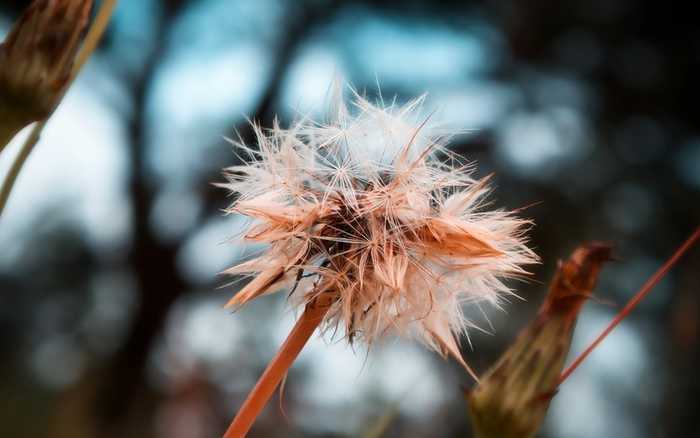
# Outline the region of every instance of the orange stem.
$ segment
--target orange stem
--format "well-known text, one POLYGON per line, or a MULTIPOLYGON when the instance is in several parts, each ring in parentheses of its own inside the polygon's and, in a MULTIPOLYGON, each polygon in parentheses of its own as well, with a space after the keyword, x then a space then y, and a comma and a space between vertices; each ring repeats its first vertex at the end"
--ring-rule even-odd
POLYGON ((224 438, 236 438, 245 437, 256 419, 278 386, 290 367, 328 311, 329 305, 315 300, 308 304, 300 318, 295 325, 285 341, 260 378, 253 389, 249 394, 224 435, 224 438))
POLYGON ((609 334, 651 291, 666 275, 669 271, 679 260, 700 238, 700 226, 676 251, 647 281, 634 296, 603 331, 569 366, 560 376, 558 382, 557 386, 567 379, 589 355, 609 334))

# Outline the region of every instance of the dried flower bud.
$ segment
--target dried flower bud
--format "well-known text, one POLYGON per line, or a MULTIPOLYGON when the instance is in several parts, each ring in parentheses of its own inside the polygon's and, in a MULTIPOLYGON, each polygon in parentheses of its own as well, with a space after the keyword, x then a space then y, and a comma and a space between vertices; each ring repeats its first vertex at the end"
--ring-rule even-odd
POLYGON ((526 438, 534 436, 543 421, 551 399, 555 393, 559 377, 569 350, 573 331, 581 307, 590 296, 603 263, 610 260, 611 246, 599 243, 592 243, 578 248, 566 262, 561 263, 550 286, 549 293, 536 318, 521 334, 495 365, 488 371, 474 390, 467 395, 471 413, 473 428, 478 438, 526 438))
POLYGON ((35 0, 16 23, 7 38, 0 46, 0 123, 5 131, 13 128, 15 132, 30 123, 44 118, 50 114, 61 96, 70 77, 82 34, 88 24, 92 0, 35 0))

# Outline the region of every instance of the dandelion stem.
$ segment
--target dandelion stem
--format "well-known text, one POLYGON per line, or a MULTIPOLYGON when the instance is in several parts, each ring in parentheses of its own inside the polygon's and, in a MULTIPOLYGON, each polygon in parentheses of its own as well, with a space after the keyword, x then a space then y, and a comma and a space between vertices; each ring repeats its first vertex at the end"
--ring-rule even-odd
POLYGON ((23 165, 31 152, 34 145, 38 142, 41 132, 47 121, 44 120, 33 127, 30 135, 22 146, 6 175, 0 188, 0 215, 1 217, 15 182, 23 165))
POLYGON ((104 0, 86 36, 80 51, 77 56, 72 73, 73 80, 79 73, 96 49, 109 23, 112 16, 118 0, 104 0))
POLYGON ((329 308, 329 304, 318 299, 308 304, 300 318, 295 325, 276 355, 271 361, 253 389, 249 394, 225 434, 223 438, 237 438, 244 437, 248 432, 256 419, 298 355, 322 320, 329 308))
MULTIPOLYGON (((87 61, 94 52, 100 40, 106 29, 115 8, 118 0, 104 0, 97 15, 86 36, 80 51, 77 56, 71 75, 67 89, 68 89, 87 61)), ((0 190, 0 217, 1 217, 12 190, 20 171, 33 149, 36 145, 41 137, 43 130, 52 114, 33 127, 29 136, 25 141, 14 161, 8 173, 3 180, 0 190)), ((58 100, 59 104, 63 96, 58 100)))
POLYGON ((560 376, 558 380, 557 386, 561 385, 581 364, 589 355, 612 331, 622 320, 628 316, 631 312, 651 291, 666 275, 669 271, 690 248, 700 240, 700 226, 693 233, 676 251, 647 281, 634 296, 603 331, 569 366, 560 376))

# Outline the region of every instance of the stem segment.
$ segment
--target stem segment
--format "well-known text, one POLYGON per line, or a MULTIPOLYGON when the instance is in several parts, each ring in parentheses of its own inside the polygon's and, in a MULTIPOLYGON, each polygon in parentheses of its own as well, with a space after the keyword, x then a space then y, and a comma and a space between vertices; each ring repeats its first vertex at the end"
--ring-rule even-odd
POLYGON ((700 226, 676 251, 647 281, 634 296, 603 331, 569 366, 561 375, 559 378, 557 386, 567 379, 576 369, 589 355, 612 331, 651 291, 666 275, 669 271, 690 248, 700 240, 700 226))
POLYGON ((13 118, 11 114, 7 114, 1 111, 0 112, 0 153, 4 149, 19 131, 25 126, 20 123, 15 123, 15 119, 13 118))
POLYGON ((329 309, 329 303, 318 299, 308 304, 305 310, 276 355, 272 360, 244 402, 225 434, 223 438, 240 438, 245 436, 294 361, 305 345, 329 309))
POLYGON ((37 143, 47 120, 39 122, 33 127, 29 137, 22 146, 0 186, 0 217, 3 212, 20 171, 31 152, 33 148, 37 143))

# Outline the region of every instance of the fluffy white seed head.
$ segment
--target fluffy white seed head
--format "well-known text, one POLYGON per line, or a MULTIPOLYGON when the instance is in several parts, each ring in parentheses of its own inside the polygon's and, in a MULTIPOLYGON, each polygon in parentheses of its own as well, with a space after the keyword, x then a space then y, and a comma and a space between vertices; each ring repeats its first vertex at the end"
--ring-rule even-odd
POLYGON ((463 363, 456 339, 475 324, 464 317, 463 305, 500 304, 513 292, 502 282, 505 278, 526 276, 523 266, 537 261, 536 255, 525 245, 524 232, 529 223, 506 211, 486 208, 487 178, 476 180, 472 177, 473 167, 445 148, 446 138, 429 119, 420 117, 422 97, 404 106, 373 104, 356 94, 349 109, 339 98, 332 119, 325 124, 302 120, 283 130, 277 123, 268 131, 256 126, 257 147, 234 144, 246 163, 226 169, 227 183, 223 185, 238 197, 228 211, 254 219, 242 238, 268 244, 261 255, 224 271, 231 275, 248 275, 254 278, 228 304, 238 307, 263 294, 291 288, 293 301, 302 305, 324 294, 333 303, 323 322, 326 329, 341 329, 351 342, 359 338, 369 343, 390 331, 416 338, 440 353, 453 355, 463 363))

